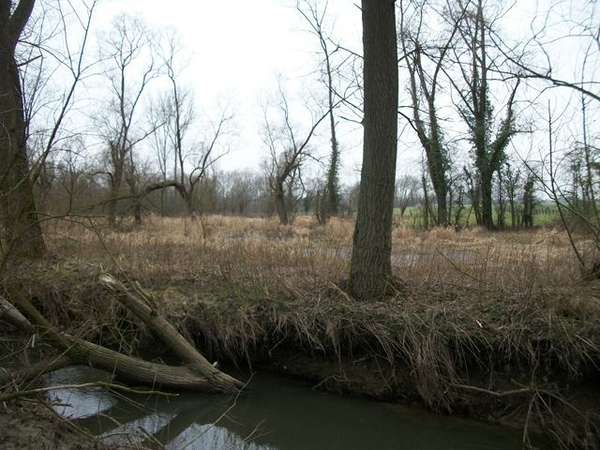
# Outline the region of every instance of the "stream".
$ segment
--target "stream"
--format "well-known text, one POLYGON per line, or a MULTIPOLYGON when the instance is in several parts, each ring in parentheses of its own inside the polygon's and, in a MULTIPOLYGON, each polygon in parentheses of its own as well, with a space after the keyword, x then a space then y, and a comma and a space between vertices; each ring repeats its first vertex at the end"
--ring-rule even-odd
MULTIPOLYGON (((58 413, 75 421, 110 444, 160 443, 168 450, 221 450, 296 450, 408 449, 412 450, 433 449, 503 450, 521 448, 519 434, 475 421, 433 414, 417 408, 314 391, 309 384, 274 375, 256 374, 249 381, 249 390, 238 397, 222 395, 188 393, 172 396, 109 393, 97 387, 84 389, 64 388, 52 390, 48 395, 58 413)), ((49 384, 57 386, 109 379, 107 373, 81 366, 62 369, 47 375, 49 384)))

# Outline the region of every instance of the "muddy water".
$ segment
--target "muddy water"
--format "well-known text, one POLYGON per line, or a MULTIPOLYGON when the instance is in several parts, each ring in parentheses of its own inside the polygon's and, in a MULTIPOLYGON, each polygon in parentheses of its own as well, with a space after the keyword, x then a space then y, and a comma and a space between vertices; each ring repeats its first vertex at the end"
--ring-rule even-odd
MULTIPOLYGON (((249 382, 250 391, 236 398, 222 395, 184 394, 176 397, 110 394, 96 388, 83 390, 63 389, 52 391, 51 398, 55 403, 55 410, 65 416, 73 418, 109 443, 129 444, 154 441, 171 450, 190 449, 298 450, 311 449, 335 450, 370 449, 470 449, 519 449, 519 435, 502 429, 456 418, 435 415, 413 408, 316 392, 307 384, 269 375, 255 374, 249 382)), ((55 385, 71 384, 106 378, 106 374, 84 367, 61 370, 50 375, 48 380, 55 385)))

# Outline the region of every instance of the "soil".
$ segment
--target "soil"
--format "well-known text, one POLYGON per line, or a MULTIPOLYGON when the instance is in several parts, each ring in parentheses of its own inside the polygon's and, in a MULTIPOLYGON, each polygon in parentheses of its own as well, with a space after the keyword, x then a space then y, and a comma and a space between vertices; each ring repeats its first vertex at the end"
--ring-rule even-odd
POLYGON ((58 449, 65 450, 102 450, 106 449, 99 444, 90 436, 85 435, 81 430, 76 430, 70 422, 55 415, 39 403, 31 402, 11 402, 0 405, 0 450, 54 450, 58 449))

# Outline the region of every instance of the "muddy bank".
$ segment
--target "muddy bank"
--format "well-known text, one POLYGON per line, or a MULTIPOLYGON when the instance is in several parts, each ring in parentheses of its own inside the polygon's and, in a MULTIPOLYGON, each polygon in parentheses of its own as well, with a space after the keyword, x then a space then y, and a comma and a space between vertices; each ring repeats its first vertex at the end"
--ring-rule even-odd
POLYGON ((96 442, 94 438, 87 435, 81 430, 77 430, 65 419, 60 418, 40 404, 17 402, 11 402, 0 405, 0 450, 21 450, 25 449, 46 450, 108 450, 96 442))
MULTIPOLYGON (((534 319, 528 329, 523 322, 517 336, 501 333, 502 325, 474 320, 475 326, 468 328, 468 310, 458 314, 434 312, 422 304, 406 310, 406 305, 365 305, 347 304, 324 308, 323 303, 293 306, 291 299, 284 306, 269 308, 259 304, 236 316, 233 305, 222 300, 216 308, 212 302, 198 301, 193 313, 186 317, 185 326, 200 347, 206 349, 211 358, 309 380, 319 389, 425 407, 439 413, 474 418, 520 430, 525 444, 541 448, 596 448, 600 443, 600 378, 598 370, 598 350, 587 341, 579 347, 580 334, 574 334, 568 342, 560 341, 561 336, 546 336, 534 319), (229 330, 224 336, 217 329, 229 330)), ((517 318, 514 310, 510 316, 501 317, 517 318)))
MULTIPOLYGON (((139 280, 159 299, 163 312, 211 359, 227 366, 274 371, 310 380, 317 388, 411 404, 419 404, 442 414, 457 414, 521 428, 526 444, 542 435, 551 447, 588 448, 600 442, 600 394, 598 390, 600 359, 600 322, 593 302, 600 302, 600 284, 588 283, 559 302, 529 293, 507 297, 496 292, 441 285, 424 287, 408 283, 394 298, 378 303, 356 303, 346 296, 340 283, 318 283, 300 288, 288 286, 272 292, 235 288, 194 278, 139 280), (581 305, 578 309, 566 307, 566 303, 581 305)), ((21 287, 50 320, 89 340, 140 354, 152 348, 152 357, 170 358, 129 312, 117 305, 97 281, 98 267, 75 264, 30 267, 9 281, 21 287)))

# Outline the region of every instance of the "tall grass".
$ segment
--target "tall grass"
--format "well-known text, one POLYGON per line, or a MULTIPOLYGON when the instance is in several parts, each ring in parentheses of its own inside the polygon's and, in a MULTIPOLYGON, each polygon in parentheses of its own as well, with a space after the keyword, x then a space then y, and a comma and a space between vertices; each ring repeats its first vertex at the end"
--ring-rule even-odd
MULTIPOLYGON (((58 221, 47 224, 46 234, 51 251, 64 258, 96 263, 111 267, 117 264, 137 279, 150 281, 215 276, 209 283, 225 280, 239 286, 245 283, 260 284, 266 277, 286 279, 286 283, 338 282, 347 275, 354 222, 348 219, 333 219, 323 228, 311 217, 299 217, 292 226, 281 226, 274 219, 210 216, 197 219, 150 217, 143 227, 133 228, 126 232, 118 232, 105 227, 102 222, 74 222, 58 221)), ((393 229, 393 261, 395 274, 415 285, 448 284, 493 289, 506 293, 533 290, 562 290, 580 282, 577 267, 566 237, 561 231, 540 229, 536 231, 491 233, 478 228, 460 231, 444 228, 418 232, 403 225, 393 229)))

